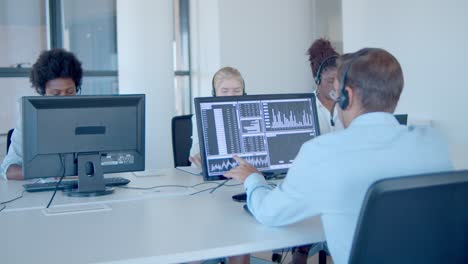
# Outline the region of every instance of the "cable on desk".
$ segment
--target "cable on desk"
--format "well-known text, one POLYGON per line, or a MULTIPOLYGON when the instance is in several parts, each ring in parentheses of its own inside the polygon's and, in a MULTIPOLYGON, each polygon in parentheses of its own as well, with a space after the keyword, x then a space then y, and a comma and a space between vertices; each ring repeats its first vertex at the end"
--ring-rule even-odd
POLYGON ((61 182, 65 176, 66 172, 65 174, 64 156, 61 154, 59 154, 59 157, 61 161, 62 173, 62 175, 58 182, 56 184, 55 189, 51 198, 46 208, 49 208, 55 196, 58 189, 58 187, 61 182))
POLYGON ((25 192, 25 190, 23 190, 20 195, 12 199, 2 202, 0 202, 1 206, 2 204, 3 206, 0 210, 0 212, 4 210, 6 208, 6 204, 17 200, 23 197, 23 196, 25 192))
POLYGON ((199 191, 189 194, 192 196, 203 192, 210 191, 211 194, 219 188, 223 186, 225 186, 229 187, 241 185, 241 184, 228 185, 226 184, 230 179, 226 179, 224 182, 220 183, 215 183, 219 185, 218 186, 210 188, 209 188, 199 191))
POLYGON ((192 193, 189 195, 192 196, 203 192, 208 191, 213 189, 213 186, 212 188, 208 188, 203 190, 192 193))
POLYGON ((230 179, 229 178, 227 179, 216 187, 211 190, 210 193, 212 193, 218 189, 219 188, 226 184, 230 179))
POLYGON ((202 185, 210 184, 214 184, 218 185, 216 187, 212 187, 199 191, 190 194, 190 195, 194 195, 207 191, 211 191, 210 193, 214 192, 217 189, 223 186, 230 187, 232 187, 242 185, 242 183, 236 184, 232 184, 230 185, 226 184, 229 179, 228 179, 221 183, 212 181, 204 182, 189 186, 185 185, 160 185, 148 187, 141 187, 121 186, 114 186, 117 188, 127 189, 144 190, 150 190, 160 188, 174 187, 185 188, 193 188, 202 185))
POLYGON ((243 185, 243 183, 239 183, 237 184, 233 184, 227 185, 229 184, 224 184, 224 186, 229 187, 231 187, 243 185))
POLYGON ((289 250, 287 250, 285 255, 282 260, 280 264, 282 264, 286 258, 289 252, 289 250))
POLYGON ((208 184, 215 184, 219 185, 222 183, 212 182, 204 182, 202 183, 201 183, 189 186, 185 185, 160 185, 149 187, 140 187, 122 186, 114 186, 117 188, 129 189, 144 190, 148 190, 160 188, 174 187, 187 188, 193 188, 201 185, 208 184))

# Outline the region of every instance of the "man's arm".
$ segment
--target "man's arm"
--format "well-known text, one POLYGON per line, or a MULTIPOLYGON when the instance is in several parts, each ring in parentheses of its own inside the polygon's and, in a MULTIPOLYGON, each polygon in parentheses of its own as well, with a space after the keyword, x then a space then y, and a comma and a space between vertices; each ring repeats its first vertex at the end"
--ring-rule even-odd
POLYGON ((310 197, 304 196, 289 183, 286 176, 284 181, 275 188, 272 188, 260 174, 254 174, 249 176, 244 184, 247 194, 247 205, 257 220, 263 224, 270 226, 282 226, 297 222, 313 215, 317 215, 321 212, 318 210, 314 213, 310 210, 309 206, 314 203, 310 201, 310 197))
MULTIPOLYGON (((282 183, 278 187, 274 188, 267 183, 262 175, 252 166, 243 160, 237 157, 234 158, 239 162, 239 166, 225 174, 226 177, 234 178, 244 183, 247 194, 247 204, 249 209, 257 220, 262 223, 269 226, 280 226, 290 224, 321 213, 321 205, 319 199, 315 200, 315 193, 321 184, 314 185, 312 171, 313 165, 310 161, 310 155, 306 155, 302 149, 292 168, 282 183)), ((316 193, 320 196, 320 191, 316 193)))

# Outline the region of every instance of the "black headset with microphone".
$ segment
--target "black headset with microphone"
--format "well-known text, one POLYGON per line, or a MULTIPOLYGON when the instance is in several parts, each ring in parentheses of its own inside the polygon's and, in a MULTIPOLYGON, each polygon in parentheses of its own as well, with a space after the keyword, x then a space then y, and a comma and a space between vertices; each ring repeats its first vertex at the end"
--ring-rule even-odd
POLYGON ((333 106, 331 115, 330 119, 330 123, 333 127, 335 125, 333 119, 334 112, 333 114, 333 112, 336 104, 338 104, 341 109, 344 110, 348 107, 349 103, 349 96, 348 91, 344 88, 346 88, 346 82, 348 73, 350 70, 352 65, 358 58, 367 54, 372 49, 368 48, 366 49, 360 50, 360 51, 351 55, 352 56, 349 63, 347 65, 341 76, 339 83, 339 91, 340 93, 333 106))
POLYGON ((339 93, 340 93, 337 99, 336 98, 336 102, 342 110, 345 110, 349 104, 349 96, 348 91, 344 88, 346 87, 345 84, 347 77, 347 75, 349 71, 354 60, 355 59, 352 59, 347 66, 344 71, 340 79, 339 84, 340 84, 339 93))
POLYGON ((330 122, 331 126, 335 126, 335 123, 333 119, 334 115, 335 105, 338 104, 341 109, 345 110, 349 104, 349 96, 348 91, 344 88, 346 87, 345 83, 347 78, 347 75, 351 67, 351 66, 357 57, 353 57, 346 67, 341 76, 339 83, 339 95, 337 99, 335 101, 334 105, 333 105, 330 117, 330 122))
MULTIPOLYGON (((212 79, 212 96, 214 97, 218 96, 216 95, 215 84, 215 78, 216 74, 215 74, 212 79)), ((243 92, 242 95, 247 95, 245 91, 245 82, 242 76, 240 76, 240 78, 242 81, 242 88, 243 92)))
POLYGON ((315 82, 318 86, 321 82, 321 76, 323 69, 324 71, 325 65, 326 63, 331 60, 334 59, 336 60, 338 57, 338 55, 332 55, 330 56, 329 56, 324 59, 323 59, 318 68, 314 79, 315 82))

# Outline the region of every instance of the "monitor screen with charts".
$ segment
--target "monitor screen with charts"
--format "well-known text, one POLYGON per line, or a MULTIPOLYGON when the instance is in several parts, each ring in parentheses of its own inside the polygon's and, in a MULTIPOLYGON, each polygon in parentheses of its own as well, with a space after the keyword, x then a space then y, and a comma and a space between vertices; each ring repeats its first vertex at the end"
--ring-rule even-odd
POLYGON ((319 135, 319 127, 314 94, 276 94, 274 95, 256 95, 195 98, 195 103, 203 173, 205 180, 215 180, 224 179, 223 174, 238 165, 233 158, 234 154, 241 157, 264 173, 279 174, 285 173, 294 160, 303 143, 319 135))

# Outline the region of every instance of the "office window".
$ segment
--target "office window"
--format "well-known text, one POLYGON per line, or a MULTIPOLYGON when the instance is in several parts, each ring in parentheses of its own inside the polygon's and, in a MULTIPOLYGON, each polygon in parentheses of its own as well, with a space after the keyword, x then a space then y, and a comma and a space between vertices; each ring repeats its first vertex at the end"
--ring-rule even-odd
POLYGON ((22 69, 31 67, 41 50, 45 49, 47 45, 46 18, 45 15, 45 5, 43 0, 1 0, 0 6, 0 77, 12 77, 27 76, 29 72, 22 69), (29 8, 24 8, 26 6, 29 8))
POLYGON ((29 75, 32 65, 36 60, 41 51, 52 48, 64 48, 75 53, 83 64, 84 74, 82 89, 82 94, 118 94, 118 73, 116 27, 116 0, 8 0, 0 0, 0 91, 2 95, 0 99, 0 137, 5 135, 9 128, 14 127, 18 114, 16 105, 22 95, 36 95, 29 82, 29 75))
POLYGON ((56 38, 53 42, 58 46, 74 52, 81 61, 84 69, 84 77, 82 94, 113 94, 118 93, 118 74, 116 24, 116 0, 82 0, 78 1, 74 0, 62 0, 60 1, 55 1, 55 8, 52 8, 56 14, 55 26, 59 28, 56 38))
POLYGON ((91 95, 114 94, 118 94, 118 80, 117 76, 91 77, 85 77, 83 78, 81 94, 91 95))
MULTIPOLYGON (((19 114, 18 102, 21 96, 32 95, 36 94, 29 84, 29 72, 30 68, 35 61, 39 52, 47 47, 47 37, 45 0, 2 0, 0 3, 0 108, 0 139, 5 140, 7 131, 14 127, 19 114)), ((0 155, 4 155, 4 151, 3 147, 0 151, 0 155)))
POLYGON ((175 85, 175 97, 176 113, 179 115, 191 113, 192 104, 191 87, 190 56, 190 38, 189 15, 189 0, 174 0, 174 63, 175 77, 174 81, 175 85))
POLYGON ((117 71, 117 54, 116 31, 116 5, 115 0, 82 0, 78 1, 74 0, 62 0, 61 13, 63 18, 61 39, 62 45, 64 48, 73 52, 82 60, 84 69, 88 71, 117 71))

